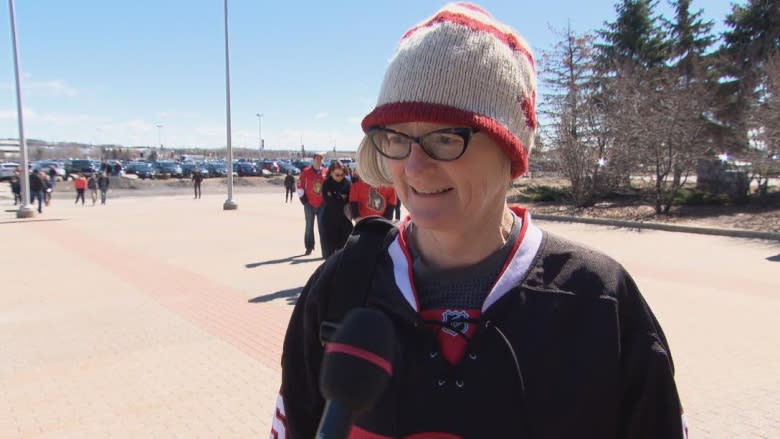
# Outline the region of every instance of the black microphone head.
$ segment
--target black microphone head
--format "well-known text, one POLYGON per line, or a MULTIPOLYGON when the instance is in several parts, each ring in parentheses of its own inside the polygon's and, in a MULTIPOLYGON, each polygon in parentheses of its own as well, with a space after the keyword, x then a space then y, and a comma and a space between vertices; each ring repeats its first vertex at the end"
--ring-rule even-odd
POLYGON ((393 355, 396 339, 393 324, 385 314, 377 310, 365 308, 357 308, 349 312, 330 342, 326 345, 320 378, 320 390, 326 399, 338 401, 357 413, 373 406, 384 390, 392 374, 393 355))

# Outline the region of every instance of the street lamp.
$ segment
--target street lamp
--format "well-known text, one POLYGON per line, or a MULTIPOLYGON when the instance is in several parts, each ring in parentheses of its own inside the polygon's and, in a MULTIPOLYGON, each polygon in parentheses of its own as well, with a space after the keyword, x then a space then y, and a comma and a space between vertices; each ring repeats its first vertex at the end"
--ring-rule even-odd
POLYGON ((261 113, 257 113, 256 115, 258 118, 259 128, 258 145, 260 156, 261 159, 263 155, 264 146, 262 138, 262 117, 265 115, 261 113))
POLYGON ((225 39, 225 58, 226 80, 226 124, 227 170, 227 183, 228 197, 223 206, 223 210, 236 210, 238 206, 233 199, 233 157, 231 137, 231 119, 230 78, 229 55, 229 42, 228 19, 228 0, 224 0, 224 17, 225 39))
POLYGON ((17 111, 19 135, 19 146, 22 156, 22 163, 20 177, 22 189, 22 198, 19 209, 16 214, 17 218, 29 218, 35 215, 34 209, 30 203, 30 195, 28 158, 28 154, 26 140, 24 135, 22 106, 21 85, 19 62, 16 31, 14 0, 9 0, 9 4, 14 61, 15 73, 15 81, 17 100, 17 111))
POLYGON ((156 126, 158 130, 158 144, 161 149, 163 147, 161 139, 161 130, 163 127, 163 125, 158 125, 160 124, 156 125, 156 126))

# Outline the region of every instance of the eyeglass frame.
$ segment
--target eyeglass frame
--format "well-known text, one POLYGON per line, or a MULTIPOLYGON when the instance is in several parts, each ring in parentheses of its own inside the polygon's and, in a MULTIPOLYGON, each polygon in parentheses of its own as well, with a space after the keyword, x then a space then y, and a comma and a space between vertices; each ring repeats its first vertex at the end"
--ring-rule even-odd
POLYGON ((446 162, 458 160, 464 154, 468 147, 473 135, 480 132, 479 128, 465 127, 459 127, 445 128, 432 131, 417 137, 408 135, 408 134, 383 127, 372 127, 367 130, 366 134, 372 145, 380 155, 391 160, 402 160, 408 158, 411 153, 412 147, 412 143, 417 143, 429 158, 438 161, 446 162), (463 147, 460 153, 453 158, 444 159, 433 156, 422 142, 424 138, 432 134, 439 133, 456 134, 463 139, 463 147), (374 141, 372 134, 378 132, 390 133, 399 135, 409 140, 408 152, 403 157, 392 157, 387 155, 374 141))

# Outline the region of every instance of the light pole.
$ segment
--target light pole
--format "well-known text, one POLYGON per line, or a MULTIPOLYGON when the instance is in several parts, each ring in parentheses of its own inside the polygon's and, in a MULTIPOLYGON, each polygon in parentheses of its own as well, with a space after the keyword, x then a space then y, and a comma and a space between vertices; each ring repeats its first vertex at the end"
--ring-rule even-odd
POLYGON ((225 39, 225 57, 226 79, 226 123, 227 171, 227 183, 228 197, 223 206, 223 210, 236 210, 238 206, 233 199, 232 195, 233 191, 233 156, 231 138, 231 119, 230 78, 229 55, 229 42, 228 19, 228 0, 224 0, 224 17, 225 39))
POLYGON ((19 209, 16 214, 17 218, 29 218, 35 216, 35 210, 31 205, 30 195, 28 159, 28 154, 25 136, 24 135, 22 106, 21 85, 18 50, 17 45, 14 0, 9 0, 9 6, 11 26, 13 52, 14 56, 15 81, 17 100, 17 112, 19 135, 19 146, 22 156, 22 160, 20 176, 22 191, 22 198, 19 209))
POLYGON ((158 124, 156 126, 158 130, 158 144, 161 149, 163 147, 161 139, 161 131, 163 127, 163 125, 158 124))
POLYGON ((264 146, 262 138, 262 117, 265 115, 261 113, 257 113, 256 115, 258 118, 259 135, 258 138, 258 145, 260 156, 261 159, 263 155, 264 146))

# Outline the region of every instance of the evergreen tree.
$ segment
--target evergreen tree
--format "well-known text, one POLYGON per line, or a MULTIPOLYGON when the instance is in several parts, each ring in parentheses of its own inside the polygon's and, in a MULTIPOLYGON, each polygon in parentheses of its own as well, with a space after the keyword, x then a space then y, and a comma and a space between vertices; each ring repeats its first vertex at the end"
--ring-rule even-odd
POLYGON ((618 16, 615 21, 605 23, 606 29, 597 31, 603 42, 597 45, 603 66, 607 72, 613 72, 617 69, 625 68, 629 66, 639 66, 650 68, 662 65, 667 58, 668 48, 663 29, 658 16, 654 14, 654 10, 657 5, 657 0, 622 0, 614 6, 618 16))
POLYGON ((760 99, 759 92, 766 81, 765 64, 768 58, 780 49, 780 0, 750 0, 745 6, 732 5, 732 11, 726 18, 725 23, 730 29, 723 33, 723 44, 719 50, 719 72, 722 80, 719 89, 720 102, 718 109, 718 118, 729 126, 730 132, 729 140, 737 147, 744 148, 748 147, 748 119, 760 99))
POLYGON ((704 10, 699 9, 695 14, 690 12, 691 0, 677 0, 672 3, 675 10, 675 20, 669 23, 670 33, 670 53, 674 66, 684 78, 688 80, 700 77, 705 73, 706 69, 705 61, 707 52, 714 42, 714 37, 711 33, 713 21, 704 22, 701 17, 704 10))

